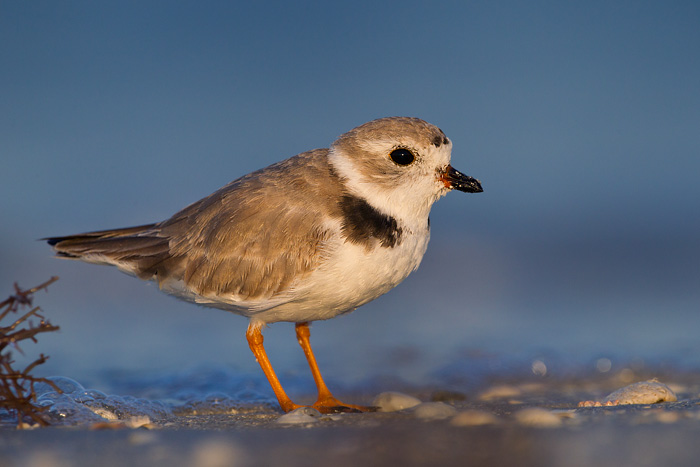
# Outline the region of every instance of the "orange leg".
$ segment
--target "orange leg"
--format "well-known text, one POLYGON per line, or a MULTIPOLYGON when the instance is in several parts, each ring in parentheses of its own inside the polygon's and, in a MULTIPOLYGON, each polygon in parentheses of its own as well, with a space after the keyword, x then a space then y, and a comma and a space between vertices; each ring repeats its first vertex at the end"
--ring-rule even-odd
POLYGON ((376 410, 376 408, 371 407, 346 404, 335 398, 327 387, 322 377, 310 344, 310 332, 308 322, 296 323, 295 328, 298 341, 305 354, 318 390, 318 399, 312 406, 323 413, 350 411, 358 411, 363 412, 376 410))
POLYGON ((260 365, 268 380, 276 396, 283 411, 288 412, 302 406, 293 403, 284 390, 271 365, 263 346, 263 337, 259 327, 255 326, 249 325, 246 335, 249 345, 257 361, 260 365))

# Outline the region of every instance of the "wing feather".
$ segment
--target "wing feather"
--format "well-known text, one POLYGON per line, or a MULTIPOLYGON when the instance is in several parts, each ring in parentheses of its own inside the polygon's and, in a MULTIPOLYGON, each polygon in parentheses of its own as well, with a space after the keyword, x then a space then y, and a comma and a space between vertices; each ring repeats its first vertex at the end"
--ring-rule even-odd
POLYGON ((160 234, 170 239, 170 256, 182 260, 182 280, 189 289, 202 297, 228 296, 235 300, 249 302, 266 301, 291 291, 297 283, 321 264, 329 251, 331 234, 325 218, 339 215, 338 206, 331 203, 316 203, 319 197, 329 197, 332 190, 339 190, 340 184, 336 181, 327 161, 326 150, 316 150, 296 156, 234 181, 208 197, 190 206, 158 226, 160 234), (317 212, 309 211, 309 205, 322 204, 317 212))
POLYGON ((156 279, 164 290, 187 299, 216 306, 255 310, 264 309, 292 299, 298 283, 322 264, 335 244, 333 230, 339 231, 342 213, 338 203, 317 201, 341 198, 342 185, 328 162, 327 149, 319 149, 301 154, 235 180, 209 196, 185 208, 167 220, 156 224, 46 239, 61 256, 102 264, 111 264, 142 279, 156 279), (316 206, 318 210, 310 211, 309 206, 316 206))

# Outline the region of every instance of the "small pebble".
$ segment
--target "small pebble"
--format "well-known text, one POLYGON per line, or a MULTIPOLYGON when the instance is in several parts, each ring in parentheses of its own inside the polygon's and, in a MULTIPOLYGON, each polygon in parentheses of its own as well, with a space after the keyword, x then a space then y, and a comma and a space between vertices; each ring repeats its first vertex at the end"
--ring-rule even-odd
POLYGON ((605 398, 603 402, 615 401, 619 404, 652 404, 662 402, 676 402, 677 398, 674 392, 666 385, 655 379, 647 381, 635 383, 620 389, 612 393, 605 398))
POLYGON ((156 427, 151 421, 151 419, 147 416, 134 416, 125 421, 126 426, 130 428, 146 428, 151 429, 156 427))
POLYGON ((106 419, 106 420, 115 421, 119 419, 119 418, 115 413, 104 408, 98 407, 93 408, 88 406, 89 409, 97 415, 106 419))
POLYGON ((321 417, 321 413, 316 409, 309 407, 301 407, 281 416, 277 419, 277 423, 284 424, 310 424, 318 422, 321 417))
POLYGON ((517 422, 523 425, 546 428, 560 426, 562 422, 560 417, 548 410, 540 408, 528 408, 517 411, 514 416, 517 422))
POLYGON ((653 404, 663 402, 676 402, 677 398, 674 392, 666 385, 660 382, 656 378, 648 381, 634 383, 617 390, 607 396, 601 401, 585 401, 579 403, 579 407, 593 407, 623 405, 634 404, 653 404))
POLYGON ((452 426, 479 426, 499 423, 499 419, 491 413, 479 410, 469 410, 458 413, 451 421, 452 426))
POLYGON ((479 395, 479 399, 483 401, 489 401, 495 399, 504 398, 508 398, 517 397, 521 395, 521 391, 517 387, 506 385, 502 385, 500 386, 495 386, 488 389, 479 395))
POLYGON ((452 417, 456 414, 457 410, 453 407, 442 402, 425 402, 427 403, 422 403, 414 407, 414 415, 420 419, 443 419, 452 417))
POLYGON ((391 412, 398 411, 414 407, 422 403, 420 400, 412 396, 397 392, 384 392, 377 396, 372 403, 372 406, 378 407, 380 412, 391 412))

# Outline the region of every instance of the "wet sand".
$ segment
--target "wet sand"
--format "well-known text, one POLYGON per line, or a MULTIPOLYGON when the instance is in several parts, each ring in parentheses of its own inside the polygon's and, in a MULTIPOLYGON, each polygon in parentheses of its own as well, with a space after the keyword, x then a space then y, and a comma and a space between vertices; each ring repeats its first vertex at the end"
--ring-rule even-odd
MULTIPOLYGON (((5 427, 0 434, 0 466, 127 465, 194 465, 203 466, 232 465, 339 466, 398 465, 641 466, 648 465, 697 465, 700 452, 700 373, 665 374, 661 379, 676 392, 679 401, 606 407, 577 407, 580 400, 599 399, 621 386, 627 375, 613 375, 603 378, 534 381, 530 378, 498 381, 469 393, 456 391, 454 387, 438 387, 427 389, 403 388, 403 392, 420 399, 432 410, 420 412, 418 407, 390 413, 340 414, 308 418, 308 423, 280 424, 282 413, 271 405, 243 405, 229 413, 182 414, 155 421, 146 428, 125 428, 122 423, 75 427, 57 427, 20 431, 5 427)), ((367 403, 372 401, 366 394, 343 394, 344 399, 367 403)))

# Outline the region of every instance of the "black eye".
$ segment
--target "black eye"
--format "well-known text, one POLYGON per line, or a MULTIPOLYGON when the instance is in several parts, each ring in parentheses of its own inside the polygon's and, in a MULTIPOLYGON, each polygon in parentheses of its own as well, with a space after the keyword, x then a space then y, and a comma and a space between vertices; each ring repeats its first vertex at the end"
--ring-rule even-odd
POLYGON ((397 164, 404 166, 411 164, 415 160, 415 156, 410 150, 403 148, 393 150, 390 154, 391 159, 397 164))

